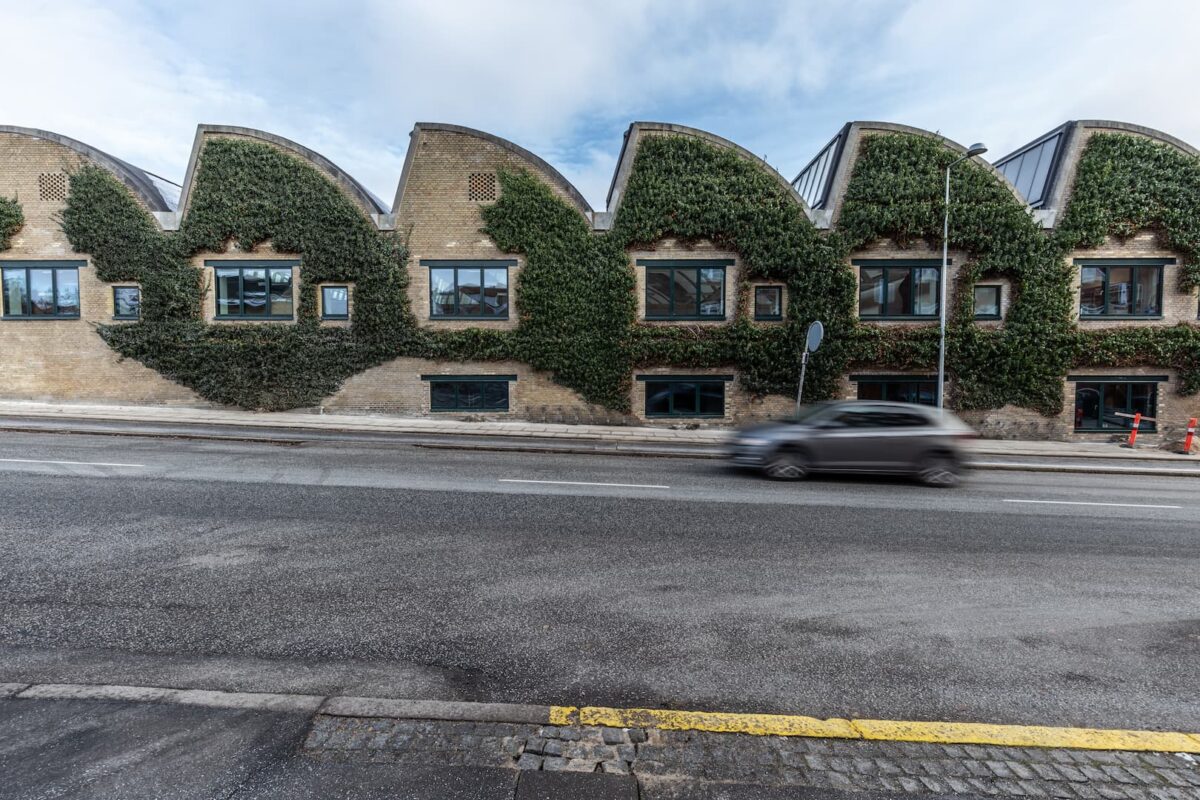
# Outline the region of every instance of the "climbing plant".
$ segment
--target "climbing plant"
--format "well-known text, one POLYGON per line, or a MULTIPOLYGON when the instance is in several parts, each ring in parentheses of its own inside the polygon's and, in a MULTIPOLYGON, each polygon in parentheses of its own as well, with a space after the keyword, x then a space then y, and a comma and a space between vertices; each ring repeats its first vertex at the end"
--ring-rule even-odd
POLYGON ((24 219, 20 204, 14 199, 0 197, 0 250, 6 250, 10 245, 11 239, 23 225, 24 219))

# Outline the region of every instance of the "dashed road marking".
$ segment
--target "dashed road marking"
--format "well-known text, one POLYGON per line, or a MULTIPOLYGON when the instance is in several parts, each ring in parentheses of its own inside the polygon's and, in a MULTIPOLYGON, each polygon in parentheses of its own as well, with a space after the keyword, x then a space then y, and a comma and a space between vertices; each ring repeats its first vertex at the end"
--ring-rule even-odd
POLYGON ((1182 509, 1182 506, 1174 505, 1139 504, 1100 502, 1072 501, 1020 499, 1004 499, 1002 502, 1028 504, 1047 504, 1081 506, 1091 506, 1137 508, 1176 509, 1182 509))
POLYGON ((667 489, 671 487, 664 485, 614 483, 571 481, 541 480, 521 479, 498 479, 500 482, 534 484, 563 485, 588 486, 631 488, 667 489))
POLYGON ((139 464, 120 463, 110 462, 85 462, 54 460, 45 460, 10 458, 0 458, 0 462, 11 463, 46 464, 58 465, 89 466, 123 467, 132 468, 143 468, 147 465, 139 464))

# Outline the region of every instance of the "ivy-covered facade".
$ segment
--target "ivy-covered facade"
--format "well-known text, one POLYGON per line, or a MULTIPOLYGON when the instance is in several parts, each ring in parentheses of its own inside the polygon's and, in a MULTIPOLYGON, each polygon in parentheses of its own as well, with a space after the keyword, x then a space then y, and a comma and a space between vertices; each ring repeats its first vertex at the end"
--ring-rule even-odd
POLYGON ((947 385, 936 381, 944 169, 963 149, 926 131, 882 123, 848 123, 792 182, 739 146, 706 132, 668 124, 636 123, 628 130, 604 211, 598 211, 552 166, 507 140, 458 126, 422 123, 415 127, 395 198, 388 206, 323 157, 281 137, 240 127, 200 126, 185 178, 178 189, 82 143, 42 131, 0 127, 0 262, 4 283, 4 315, 0 322, 1 399, 174 404, 549 421, 723 426, 787 413, 793 407, 805 328, 820 318, 827 340, 809 365, 805 395, 933 402, 939 393, 988 436, 1090 438, 1120 435, 1139 411, 1152 439, 1172 444, 1200 408, 1200 208, 1200 159, 1189 146, 1156 131, 1116 122, 1069 122, 992 165, 973 158, 952 171, 947 385))

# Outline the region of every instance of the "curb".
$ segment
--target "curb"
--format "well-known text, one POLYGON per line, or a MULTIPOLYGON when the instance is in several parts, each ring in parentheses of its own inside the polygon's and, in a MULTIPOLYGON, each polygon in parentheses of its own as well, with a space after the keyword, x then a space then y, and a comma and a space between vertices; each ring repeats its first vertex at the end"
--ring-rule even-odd
POLYGON ((85 700, 141 702, 330 716, 537 724, 570 727, 580 726, 694 731, 761 736, 778 736, 1096 750, 1165 752, 1200 754, 1200 733, 926 721, 866 720, 789 715, 598 707, 555 706, 245 692, 118 685, 0 683, 0 700, 11 702, 26 700, 85 700))

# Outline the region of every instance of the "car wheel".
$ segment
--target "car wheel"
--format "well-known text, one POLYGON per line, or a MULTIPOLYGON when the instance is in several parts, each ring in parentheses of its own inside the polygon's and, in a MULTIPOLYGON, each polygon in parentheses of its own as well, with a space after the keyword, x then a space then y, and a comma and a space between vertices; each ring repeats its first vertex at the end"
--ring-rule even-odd
POLYGON ((810 471, 809 463, 807 457, 801 453, 793 451, 781 451, 773 454, 769 457, 763 469, 766 476, 774 480, 789 481, 801 480, 807 477, 810 471))
POLYGON ((933 453, 924 457, 918 471, 918 476, 922 483, 932 487, 947 488, 957 486, 962 481, 962 469, 953 457, 943 454, 933 453))

